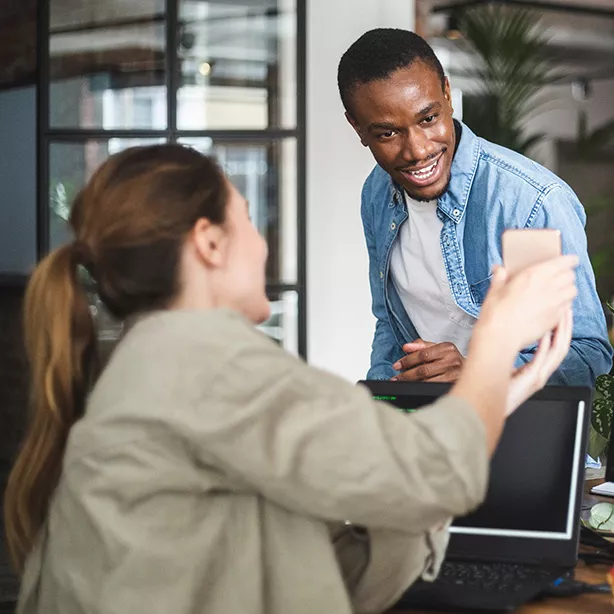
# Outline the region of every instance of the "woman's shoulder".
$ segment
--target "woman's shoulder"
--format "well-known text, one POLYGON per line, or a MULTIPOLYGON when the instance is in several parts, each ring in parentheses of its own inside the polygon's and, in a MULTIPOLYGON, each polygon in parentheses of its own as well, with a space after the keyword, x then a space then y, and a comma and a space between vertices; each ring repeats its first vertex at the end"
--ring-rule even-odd
POLYGON ((229 390, 233 394, 246 389, 262 376, 262 367, 277 362, 268 358, 271 354, 294 360, 243 317, 229 310, 169 311, 151 313, 130 323, 93 388, 88 400, 86 418, 78 430, 78 441, 85 442, 88 450, 96 449, 111 439, 116 443, 147 439, 161 433, 178 432, 188 433, 199 413, 196 409, 205 404, 211 409, 211 418, 229 390), (114 433, 112 437, 107 436, 110 431, 114 433))
POLYGON ((230 343, 245 343, 268 344, 270 340, 258 330, 240 314, 230 309, 182 310, 177 309, 152 312, 128 323, 122 339, 119 345, 126 348, 134 348, 151 345, 166 347, 168 351, 188 351, 192 348, 197 349, 208 349, 229 347, 230 343))
POLYGON ((121 381, 134 389, 144 380, 151 389, 181 381, 183 390, 193 385, 199 388, 212 384, 224 374, 247 364, 253 372, 260 371, 265 364, 295 360, 273 341, 238 313, 228 309, 212 309, 208 310, 172 310, 153 312, 128 323, 122 338, 113 352, 99 382, 116 385, 121 381))

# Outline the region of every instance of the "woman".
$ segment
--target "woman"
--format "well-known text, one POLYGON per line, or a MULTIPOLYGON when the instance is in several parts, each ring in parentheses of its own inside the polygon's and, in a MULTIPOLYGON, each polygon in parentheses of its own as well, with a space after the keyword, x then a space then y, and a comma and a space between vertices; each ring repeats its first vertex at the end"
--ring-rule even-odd
POLYGON ((572 256, 554 260, 507 281, 504 270, 496 270, 463 374, 448 397, 412 416, 401 415, 388 406, 372 401, 367 391, 309 367, 289 355, 253 327, 270 315, 265 290, 266 245, 249 220, 247 205, 211 160, 177 144, 130 149, 107 160, 77 197, 70 220, 77 240, 49 254, 35 270, 27 291, 25 311, 26 341, 31 364, 34 412, 26 439, 11 475, 5 502, 7 536, 12 556, 23 577, 20 614, 127 613, 283 614, 378 612, 389 606, 416 577, 434 577, 445 549, 449 517, 467 513, 484 499, 489 463, 507 415, 544 382, 566 353, 571 335, 570 310, 575 293, 572 256), (127 322, 127 331, 94 385, 95 331, 85 294, 79 282, 79 266, 89 270, 110 313, 127 322), (523 372, 511 375, 518 350, 545 335, 534 361, 523 372))

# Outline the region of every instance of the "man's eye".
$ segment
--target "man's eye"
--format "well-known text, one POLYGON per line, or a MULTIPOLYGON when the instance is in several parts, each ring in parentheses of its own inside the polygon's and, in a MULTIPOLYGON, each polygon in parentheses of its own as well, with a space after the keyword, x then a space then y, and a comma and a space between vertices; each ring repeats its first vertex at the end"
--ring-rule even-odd
POLYGON ((423 123, 429 124, 433 122, 436 118, 436 115, 432 115, 428 116, 423 119, 423 123))
POLYGON ((383 138, 385 139, 390 138, 394 135, 394 131, 390 130, 385 132, 384 132, 379 135, 379 138, 383 138))

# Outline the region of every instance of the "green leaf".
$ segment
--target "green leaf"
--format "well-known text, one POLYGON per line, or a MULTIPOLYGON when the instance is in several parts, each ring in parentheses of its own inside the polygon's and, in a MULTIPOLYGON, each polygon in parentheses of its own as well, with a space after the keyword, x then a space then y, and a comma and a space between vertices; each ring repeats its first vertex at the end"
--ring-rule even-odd
POLYGON ((538 133, 525 138, 520 140, 517 151, 524 154, 544 139, 546 135, 545 133, 538 133))
POLYGON ((602 212, 607 211, 614 209, 614 197, 595 196, 586 200, 584 203, 585 211, 586 209, 587 214, 595 215, 602 212))
MULTIPOLYGON (((592 444, 593 448, 598 448, 603 445, 600 455, 607 450, 610 438, 612 426, 612 420, 614 412, 614 377, 609 374, 598 376, 595 387, 595 398, 593 404, 591 420, 591 426, 594 431, 592 444)), ((596 458, 589 450, 589 454, 594 458, 596 458)), ((589 435, 589 449, 591 440, 589 435)))
POLYGON ((589 520, 589 525, 594 529, 601 531, 614 531, 614 504, 607 502, 601 502, 594 505, 591 509, 589 520))
POLYGON ((478 135, 523 154, 543 139, 544 135, 525 136, 524 129, 528 115, 535 112, 538 97, 544 85, 554 81, 552 64, 544 51, 548 40, 544 35, 539 14, 531 10, 496 6, 479 6, 460 15, 460 28, 464 35, 464 43, 475 56, 474 67, 462 74, 478 83, 473 95, 466 96, 463 108, 463 119, 478 135))
POLYGON ((589 429, 588 447, 587 451, 591 458, 596 459, 600 458, 603 454, 607 453, 608 441, 609 440, 600 435, 590 424, 589 429))

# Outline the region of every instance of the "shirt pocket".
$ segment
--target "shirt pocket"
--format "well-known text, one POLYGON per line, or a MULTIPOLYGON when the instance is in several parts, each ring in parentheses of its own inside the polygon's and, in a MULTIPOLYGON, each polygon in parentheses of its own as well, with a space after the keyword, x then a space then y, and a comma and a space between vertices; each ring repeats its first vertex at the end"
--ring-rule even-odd
POLYGON ((476 305, 481 306, 489 290, 492 277, 492 273, 490 276, 469 286, 472 298, 476 305))

